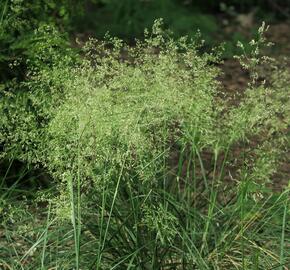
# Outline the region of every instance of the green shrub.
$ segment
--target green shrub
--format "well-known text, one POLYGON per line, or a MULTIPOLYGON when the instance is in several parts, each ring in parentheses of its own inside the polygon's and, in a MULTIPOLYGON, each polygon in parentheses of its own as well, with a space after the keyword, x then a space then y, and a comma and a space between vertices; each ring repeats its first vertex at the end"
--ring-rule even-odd
POLYGON ((70 6, 70 1, 39 0, 31 2, 20 0, 5 0, 0 2, 0 82, 4 84, 13 79, 19 81, 20 81, 25 77, 27 64, 26 62, 32 55, 34 58, 34 47, 38 40, 35 38, 34 31, 47 25, 57 28, 63 27, 68 28, 70 23, 70 15, 71 11, 70 6))
MULTIPOLYGON (((161 29, 161 22, 157 20, 151 32, 145 31, 145 40, 132 47, 117 39, 108 37, 106 42, 90 40, 84 48, 84 57, 81 63, 59 60, 54 64, 29 75, 25 85, 30 91, 19 94, 8 103, 1 101, 1 109, 7 120, 1 122, 7 131, 1 135, 6 154, 45 167, 53 178, 59 192, 53 197, 45 195, 52 207, 44 231, 33 245, 34 255, 27 269, 40 268, 40 263, 48 268, 57 266, 61 269, 174 269, 265 269, 286 263, 289 257, 284 251, 289 242, 285 235, 290 229, 285 217, 289 214, 288 202, 289 188, 277 195, 267 189, 266 183, 270 182, 285 148, 285 121, 289 120, 289 113, 285 98, 289 90, 286 82, 289 74, 273 67, 273 76, 261 82, 259 68, 268 58, 258 56, 265 28, 260 29, 260 39, 251 43, 253 53, 240 57, 241 64, 252 72, 252 80, 238 105, 231 105, 222 99, 222 88, 216 77, 222 72, 216 65, 219 61, 220 51, 201 54, 198 49, 200 45, 196 40, 185 38, 175 39, 161 29), (8 127, 12 119, 16 122, 13 128, 8 127)), ((20 259, 24 262, 30 255, 30 248, 20 259)))

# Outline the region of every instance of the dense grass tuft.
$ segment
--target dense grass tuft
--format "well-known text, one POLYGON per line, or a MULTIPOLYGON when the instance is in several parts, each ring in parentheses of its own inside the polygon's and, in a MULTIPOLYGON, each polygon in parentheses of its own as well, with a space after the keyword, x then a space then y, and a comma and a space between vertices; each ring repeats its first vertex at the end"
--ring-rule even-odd
POLYGON ((286 130, 289 119, 289 100, 284 99, 289 93, 288 81, 290 74, 277 68, 273 60, 259 55, 260 47, 265 44, 263 25, 259 31, 259 40, 250 42, 253 50, 238 59, 251 74, 251 80, 241 100, 235 106, 222 98, 224 90, 217 78, 222 71, 218 68, 220 50, 200 54, 198 37, 194 40, 184 37, 177 40, 162 30, 162 22, 157 20, 151 32, 145 31, 145 38, 134 47, 127 46, 123 41, 109 37, 104 41, 90 40, 84 48, 82 59, 75 63, 69 58, 55 57, 54 64, 30 73, 29 78, 22 86, 25 91, 12 95, 0 103, 0 108, 4 116, 1 122, 1 140, 6 158, 16 158, 36 167, 43 167, 53 183, 52 190, 29 194, 36 197, 30 204, 20 200, 12 206, 10 199, 20 193, 15 187, 7 187, 5 177, 1 182, 2 192, 0 214, 4 217, 1 228, 6 246, 1 251, 0 268, 11 269, 220 269, 285 269, 290 259, 287 249, 289 245, 289 186, 276 193, 271 190, 271 183, 288 146, 286 130), (272 74, 263 79, 261 69, 266 62, 272 74), (8 126, 13 119, 15 129, 8 126))

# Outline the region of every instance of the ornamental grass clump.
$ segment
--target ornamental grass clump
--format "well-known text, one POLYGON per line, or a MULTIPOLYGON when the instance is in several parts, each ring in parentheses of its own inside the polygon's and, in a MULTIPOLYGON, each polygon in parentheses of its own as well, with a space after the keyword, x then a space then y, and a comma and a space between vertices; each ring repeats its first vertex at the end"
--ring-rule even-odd
MULTIPOLYGON (((258 75, 254 75, 238 104, 234 105, 221 98, 224 90, 217 79, 221 72, 218 67, 220 50, 215 50, 211 53, 201 53, 198 39, 172 38, 169 32, 163 31, 161 21, 157 21, 151 32, 145 31, 145 39, 132 48, 119 39, 107 37, 105 41, 90 40, 84 48, 83 57, 78 64, 57 65, 32 75, 26 86, 37 89, 47 83, 49 96, 41 109, 47 117, 41 120, 41 130, 29 143, 32 150, 15 146, 19 155, 33 164, 44 166, 57 186, 57 192, 44 199, 50 202, 50 218, 54 222, 48 222, 45 241, 50 249, 41 247, 42 264, 51 267, 56 264, 62 269, 265 269, 285 264, 289 258, 285 250, 290 241, 284 237, 290 228, 285 218, 289 211, 288 205, 289 187, 277 194, 272 191, 268 184, 277 170, 279 161, 287 146, 285 121, 290 120, 286 97, 290 87, 280 81, 280 70, 276 70, 273 63, 273 76, 261 82, 258 75), (65 255, 61 259, 51 247, 56 244, 53 237, 57 237, 58 252, 62 249, 65 255), (66 237, 61 237, 66 230, 66 237)), ((239 60, 253 61, 259 65, 259 42, 253 42, 253 54, 239 60)), ((6 155, 12 155, 13 151, 8 137, 3 140, 8 146, 6 155)), ((34 91, 39 94, 28 99, 43 100, 45 93, 34 91)), ((263 26, 258 34, 263 42, 263 26)))

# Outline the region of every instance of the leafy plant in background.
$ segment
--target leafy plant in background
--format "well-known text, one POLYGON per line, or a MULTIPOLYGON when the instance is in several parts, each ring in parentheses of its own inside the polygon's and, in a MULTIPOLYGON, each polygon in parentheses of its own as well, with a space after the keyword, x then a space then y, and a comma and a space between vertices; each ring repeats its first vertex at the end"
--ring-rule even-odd
MULTIPOLYGON (((34 166, 41 164, 50 174, 58 191, 48 194, 42 194, 40 199, 50 205, 46 221, 39 234, 28 235, 21 254, 7 251, 2 264, 14 269, 58 268, 63 269, 244 269, 264 269, 286 265, 290 256, 285 252, 289 241, 285 236, 290 230, 287 220, 289 213, 289 187, 278 193, 272 192, 267 186, 272 180, 288 142, 285 133, 289 113, 285 94, 289 92, 287 81, 290 75, 287 71, 279 69, 272 63, 272 74, 264 83, 258 70, 269 59, 258 54, 264 42, 264 25, 259 29, 259 40, 251 42, 251 51, 240 58, 241 64, 254 75, 241 101, 234 106, 221 99, 222 89, 216 78, 221 72, 215 63, 220 61, 220 51, 201 54, 199 50, 200 44, 194 39, 186 38, 174 39, 170 33, 162 30, 162 22, 157 20, 151 32, 145 31, 144 41, 138 41, 132 48, 119 39, 107 37, 106 41, 90 40, 84 48, 84 58, 78 62, 53 57, 54 63, 29 74, 24 84, 30 91, 19 95, 8 104, 15 109, 7 111, 5 102, 1 102, 1 108, 8 119, 17 119, 17 129, 9 129, 10 120, 2 124, 6 129, 2 141, 7 155, 19 157, 34 166), (38 116, 44 116, 45 121, 39 121, 38 116)), ((6 222, 5 228, 7 235, 11 235, 11 226, 6 222)), ((6 214, 6 221, 13 219, 6 214)), ((9 244, 14 246, 8 237, 9 244)))
POLYGON ((50 25, 56 27, 67 27, 69 23, 69 11, 69 1, 50 1, 42 0, 30 2, 19 0, 12 1, 10 0, 1 1, 0 8, 1 15, 0 32, 0 53, 0 70, 2 83, 17 77, 18 82, 25 76, 26 68, 26 60, 32 56, 34 52, 33 49, 37 41, 34 35, 34 31, 45 25, 50 25), (15 62, 19 63, 17 67, 12 64, 15 62))

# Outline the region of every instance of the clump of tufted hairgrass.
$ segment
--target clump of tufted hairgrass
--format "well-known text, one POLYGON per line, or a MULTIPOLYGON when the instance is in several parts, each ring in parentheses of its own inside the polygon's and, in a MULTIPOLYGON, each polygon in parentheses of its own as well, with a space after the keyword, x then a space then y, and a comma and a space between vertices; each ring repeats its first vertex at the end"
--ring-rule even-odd
MULTIPOLYGON (((36 105, 42 104, 41 112, 46 116, 40 131, 31 140, 21 156, 34 164, 40 164, 47 169, 57 185, 57 195, 43 196, 51 205, 43 233, 32 246, 36 255, 31 267, 67 269, 254 269, 285 268, 290 258, 285 249, 290 243, 286 236, 290 229, 286 219, 289 212, 289 187, 278 193, 273 192, 267 185, 276 171, 287 144, 285 136, 285 121, 289 120, 289 111, 284 97, 289 91, 287 84, 281 82, 290 76, 287 72, 282 73, 273 66, 273 75, 261 83, 256 72, 241 101, 236 105, 230 105, 220 97, 223 90, 217 78, 221 72, 217 65, 220 61, 218 51, 200 54, 198 41, 184 37, 177 40, 172 38, 169 32, 163 31, 161 21, 157 21, 151 32, 145 31, 145 39, 132 48, 119 39, 107 37, 106 41, 90 40, 84 48, 84 59, 74 67, 57 65, 31 75, 27 85, 41 96, 31 94, 36 105), (40 91, 45 86, 50 92, 47 102, 39 103, 43 98, 40 91)), ((240 59, 246 68, 255 67, 260 64, 259 42, 252 42, 253 54, 240 59), (246 66, 244 61, 249 61, 252 65, 246 66)), ((263 26, 259 31, 263 43, 263 26)), ((34 269, 22 265, 20 269, 34 269)), ((12 153, 14 147, 7 147, 12 153)), ((28 257, 26 252, 21 259, 28 257)))

